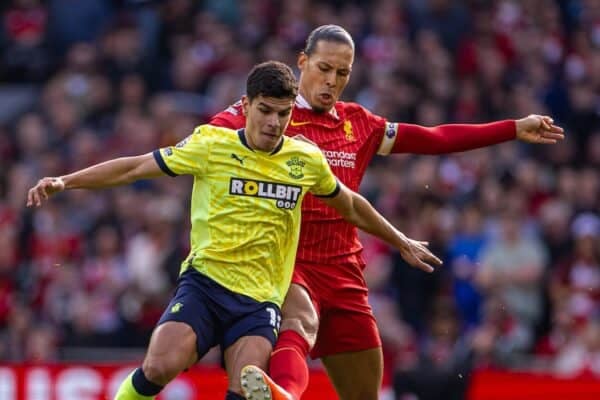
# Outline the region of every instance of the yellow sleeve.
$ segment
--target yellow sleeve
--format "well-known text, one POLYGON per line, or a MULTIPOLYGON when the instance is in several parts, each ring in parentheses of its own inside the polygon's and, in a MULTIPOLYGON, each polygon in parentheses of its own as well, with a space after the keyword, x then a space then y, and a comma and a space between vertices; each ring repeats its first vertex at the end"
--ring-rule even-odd
POLYGON ((340 185, 337 179, 331 170, 324 155, 320 151, 317 152, 318 156, 318 166, 320 170, 319 178, 317 182, 310 188, 310 192, 314 195, 318 197, 334 197, 338 193, 340 189, 340 185))
POLYGON ((192 175, 204 175, 206 170, 209 148, 209 137, 206 135, 202 135, 202 126, 198 126, 193 133, 174 146, 165 147, 154 151, 153 155, 158 165, 167 175, 174 176, 187 174, 192 175))

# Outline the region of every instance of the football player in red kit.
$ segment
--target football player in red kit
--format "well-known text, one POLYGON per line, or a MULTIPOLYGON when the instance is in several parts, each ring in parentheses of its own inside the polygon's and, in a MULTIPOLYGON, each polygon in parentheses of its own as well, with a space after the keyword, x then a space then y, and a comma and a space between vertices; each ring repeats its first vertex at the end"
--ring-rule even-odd
MULTIPOLYGON (((241 380, 247 379, 249 373, 261 379, 272 392, 263 398, 300 399, 308 384, 307 354, 321 359, 341 399, 346 400, 356 399, 365 400, 377 399, 383 372, 381 341, 367 296, 367 288, 363 275, 364 264, 356 228, 344 221, 334 210, 308 195, 304 202, 301 232, 293 280, 282 309, 283 317, 280 336, 271 357, 269 373, 271 378, 256 368, 251 368, 241 380)), ((451 124, 428 128, 416 125, 388 121, 357 104, 337 101, 350 78, 354 56, 354 43, 349 33, 337 25, 326 25, 317 28, 310 34, 297 62, 300 70, 299 93, 286 134, 290 136, 301 135, 316 144, 325 155, 335 175, 352 190, 357 190, 369 163, 375 154, 386 155, 392 153, 442 154, 478 148, 516 139, 532 143, 555 143, 563 138, 562 129, 554 124, 550 117, 533 115, 517 120, 507 120, 483 124, 451 124)), ((245 118, 238 102, 212 118, 210 124, 237 129, 244 126, 245 118)))

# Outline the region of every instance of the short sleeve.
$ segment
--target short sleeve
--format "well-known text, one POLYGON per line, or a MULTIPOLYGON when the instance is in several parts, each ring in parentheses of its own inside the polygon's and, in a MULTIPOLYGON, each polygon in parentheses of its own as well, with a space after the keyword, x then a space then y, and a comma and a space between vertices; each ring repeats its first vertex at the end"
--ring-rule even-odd
POLYGON ((318 166, 320 171, 319 178, 317 181, 309 190, 312 194, 318 197, 333 197, 337 195, 340 189, 340 185, 335 176, 332 172, 330 168, 324 155, 320 152, 318 152, 319 162, 318 166))
POLYGON ((204 175, 206 170, 209 148, 208 138, 202 134, 202 125, 195 129, 193 133, 175 145, 158 149, 153 152, 154 157, 157 163, 164 173, 171 176, 184 175, 204 175))

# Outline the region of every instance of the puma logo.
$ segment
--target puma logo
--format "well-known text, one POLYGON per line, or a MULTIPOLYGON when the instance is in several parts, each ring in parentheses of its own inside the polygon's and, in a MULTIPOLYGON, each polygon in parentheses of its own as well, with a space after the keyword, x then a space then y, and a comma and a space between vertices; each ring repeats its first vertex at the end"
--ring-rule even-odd
POLYGON ((247 157, 240 157, 237 155, 233 153, 231 153, 231 158, 235 159, 236 160, 242 165, 244 164, 244 159, 247 157))

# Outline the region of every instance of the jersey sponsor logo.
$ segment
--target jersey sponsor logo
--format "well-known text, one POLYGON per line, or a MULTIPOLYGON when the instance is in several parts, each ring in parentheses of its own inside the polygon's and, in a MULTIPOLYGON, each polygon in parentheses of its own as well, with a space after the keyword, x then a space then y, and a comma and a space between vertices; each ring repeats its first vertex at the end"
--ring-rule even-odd
POLYGON ((232 177, 230 183, 229 194, 234 195, 256 197, 276 200, 276 207, 284 209, 294 209, 296 206, 302 192, 302 187, 298 186, 279 183, 237 178, 232 177))
POLYGON ((173 151, 171 147, 168 147, 163 149, 163 154, 164 152, 165 156, 171 156, 173 153, 173 151))
POLYGON ((346 140, 352 142, 356 140, 354 136, 353 129, 351 121, 347 120, 346 120, 343 127, 345 135, 346 140))
POLYGON ((247 158, 247 156, 241 157, 237 155, 234 153, 232 153, 230 157, 236 160, 241 164, 239 165, 243 165, 244 163, 245 158, 247 158))
POLYGON ((175 303, 170 309, 170 313, 172 314, 177 313, 180 311, 183 306, 184 305, 180 302, 175 303))
POLYGON ((305 162, 301 160, 297 157, 292 157, 291 159, 286 162, 286 163, 290 168, 289 176, 295 179, 300 179, 304 177, 304 175, 302 169, 305 165, 305 162))
POLYGON ((341 151, 324 150, 322 151, 326 158, 330 166, 334 167, 351 168, 355 168, 356 162, 357 153, 352 153, 341 151))
POLYGON ((291 120, 290 123, 291 126, 294 127, 303 126, 311 123, 311 121, 299 121, 291 120))

